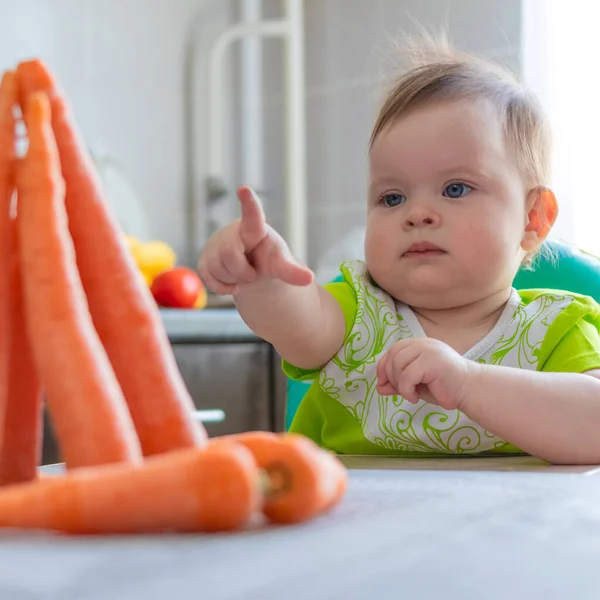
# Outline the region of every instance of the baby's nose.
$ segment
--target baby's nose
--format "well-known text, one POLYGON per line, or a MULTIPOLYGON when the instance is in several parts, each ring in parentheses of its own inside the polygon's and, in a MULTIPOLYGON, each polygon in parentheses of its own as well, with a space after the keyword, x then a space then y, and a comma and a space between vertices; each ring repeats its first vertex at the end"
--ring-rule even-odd
POLYGON ((406 217, 404 225, 406 229, 411 229, 419 227, 436 227, 439 223, 439 216, 435 213, 431 211, 421 211, 417 212, 413 212, 406 217))

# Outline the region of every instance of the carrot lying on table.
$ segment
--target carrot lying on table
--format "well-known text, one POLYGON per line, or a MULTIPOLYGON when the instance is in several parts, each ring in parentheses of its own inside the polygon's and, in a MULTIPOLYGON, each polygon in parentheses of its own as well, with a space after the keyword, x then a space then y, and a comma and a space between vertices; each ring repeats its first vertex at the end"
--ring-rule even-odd
POLYGON ((33 483, 13 486, 0 492, 0 527, 9 528, 50 530, 72 534, 124 534, 172 531, 183 532, 214 532, 238 529, 248 522, 259 506, 260 498, 258 471, 251 453, 240 445, 231 444, 212 448, 189 448, 148 458, 141 467, 119 464, 77 470, 64 475, 45 477, 33 483))
POLYGON ((17 169, 19 245, 28 335, 33 345, 35 363, 46 391, 49 410, 62 456, 68 467, 80 467, 120 461, 141 462, 141 452, 138 439, 120 387, 92 323, 77 270, 72 242, 69 234, 64 204, 64 185, 60 173, 60 164, 50 122, 50 107, 47 99, 42 93, 31 95, 25 108, 25 121, 29 142, 27 154, 17 169))
POLYGON ((8 394, 0 454, 0 486, 30 481, 37 477, 37 468, 41 461, 43 430, 42 412, 43 408, 41 384, 33 358, 31 343, 27 333, 24 310, 24 301, 18 251, 18 238, 17 223, 14 219, 11 223, 12 252, 10 264, 10 348, 8 386, 8 394))
POLYGON ((263 514, 272 521, 280 523, 296 523, 312 518, 328 510, 338 503, 346 491, 347 483, 347 471, 343 464, 333 455, 319 447, 306 437, 295 434, 277 434, 269 432, 256 431, 236 435, 226 436, 211 439, 208 446, 233 443, 242 445, 249 449, 265 475, 263 514))
POLYGON ((0 85, 0 445, 1 445, 8 394, 8 388, 11 328, 10 310, 11 292, 10 288, 11 230, 10 208, 14 190, 15 136, 15 120, 13 114, 13 109, 17 100, 17 84, 14 72, 7 71, 3 76, 0 85))
POLYGON ((17 74, 24 98, 36 91, 44 91, 51 99, 52 121, 66 185, 66 207, 80 274, 94 323, 125 395, 145 456, 179 448, 205 444, 206 434, 202 425, 193 419, 194 406, 179 371, 156 305, 127 248, 104 198, 99 179, 72 118, 66 100, 60 93, 52 75, 40 60, 19 63, 17 74))

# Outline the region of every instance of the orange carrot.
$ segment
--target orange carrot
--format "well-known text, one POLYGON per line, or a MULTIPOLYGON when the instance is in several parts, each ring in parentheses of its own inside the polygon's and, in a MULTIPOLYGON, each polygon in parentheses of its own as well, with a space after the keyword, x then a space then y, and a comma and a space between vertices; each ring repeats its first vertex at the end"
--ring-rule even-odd
POLYGON ((22 285, 18 252, 17 222, 13 220, 11 224, 12 252, 10 267, 10 348, 8 386, 8 396, 0 457, 0 485, 6 485, 34 480, 37 475, 37 467, 41 461, 41 454, 43 430, 42 410, 43 408, 41 382, 34 362, 29 338, 26 331, 22 285))
POLYGON ((260 468, 264 470, 266 478, 263 512, 271 521, 282 523, 291 523, 300 522, 314 517, 331 508, 340 501, 346 490, 347 484, 347 472, 344 466, 336 457, 320 448, 306 437, 295 434, 282 435, 268 432, 257 431, 235 435, 212 438, 208 447, 231 444, 241 444, 250 450, 260 468))
POLYGON ((24 328, 16 223, 11 217, 11 204, 14 194, 16 150, 15 143, 15 118, 13 112, 18 103, 17 79, 15 72, 5 72, 0 88, 0 240, 1 247, 0 274, 1 285, 0 290, 0 357, 0 382, 0 485, 10 484, 35 479, 41 451, 41 396, 38 375, 32 363, 29 341, 24 328))
POLYGON ((0 327, 1 364, 0 413, 0 486, 31 480, 36 477, 41 451, 41 393, 38 376, 32 360, 28 337, 25 333, 16 225, 10 214, 14 190, 15 142, 15 120, 13 112, 17 105, 17 80, 14 73, 7 71, 0 86, 0 120, 1 124, 0 157, 0 206, 0 241, 2 245, 0 275, 1 280, 0 301, 2 320, 0 327))
POLYGON ((10 303, 11 299, 10 280, 10 258, 11 254, 10 225, 10 207, 14 189, 15 135, 15 120, 13 114, 13 109, 17 101, 17 81, 14 73, 9 71, 4 74, 0 86, 0 443, 4 425, 5 416, 8 399, 8 387, 10 347, 10 303))
POLYGON ((321 448, 311 440, 302 435, 289 433, 284 437, 299 449, 303 447, 305 452, 316 452, 322 479, 326 487, 324 502, 321 511, 323 512, 330 509, 341 501, 347 490, 348 482, 348 474, 347 469, 341 461, 332 453, 321 448))
POLYGON ((244 526, 257 510, 260 500, 258 471, 251 453, 240 445, 231 444, 212 448, 188 448, 149 458, 140 466, 117 464, 81 469, 62 475, 40 478, 37 482, 12 486, 0 492, 0 527, 7 528, 49 530, 73 534, 127 534, 171 531, 184 532, 212 532, 234 530, 244 526))
POLYGON ((35 363, 46 391, 49 410, 62 456, 68 467, 80 467, 120 461, 141 462, 141 452, 138 439, 120 387, 92 323, 77 270, 72 241, 69 235, 64 204, 64 184, 60 175, 60 162, 50 123, 50 107, 47 99, 42 93, 31 96, 25 110, 25 121, 29 142, 27 154, 17 171, 19 244, 25 303, 25 314, 29 336, 33 344, 35 363))
POLYGON ((35 91, 45 91, 51 99, 53 127, 61 159, 63 176, 66 183, 66 207, 79 270, 94 323, 126 398, 145 456, 178 448, 204 445, 207 435, 202 425, 193 419, 194 406, 179 371, 157 307, 136 266, 105 200, 99 179, 70 113, 66 99, 61 95, 53 76, 41 61, 35 60, 19 64, 17 74, 25 97, 35 91))

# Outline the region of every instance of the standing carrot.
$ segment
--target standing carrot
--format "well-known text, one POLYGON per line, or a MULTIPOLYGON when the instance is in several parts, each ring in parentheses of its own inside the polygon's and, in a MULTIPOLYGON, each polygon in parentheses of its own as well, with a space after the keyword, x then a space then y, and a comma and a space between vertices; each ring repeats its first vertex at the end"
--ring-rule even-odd
POLYGON ((10 213, 10 207, 14 189, 14 163, 16 158, 15 149, 15 119, 13 115, 13 110, 17 102, 17 80, 14 72, 7 71, 2 78, 0 85, 0 446, 2 441, 1 437, 4 430, 5 411, 8 400, 8 388, 11 328, 10 311, 11 294, 10 283, 11 232, 10 213))
POLYGON ((25 109, 25 121, 29 142, 27 154, 17 171, 19 243, 25 302, 25 313, 29 336, 33 345, 35 362, 46 390, 49 409, 62 456, 69 468, 121 461, 141 462, 139 442, 121 390, 93 325, 88 309, 78 273, 64 205, 64 184, 61 177, 59 158, 50 123, 50 107, 47 99, 42 93, 31 95, 25 109))
POLYGON ((164 532, 210 532, 234 530, 244 526, 256 512, 260 502, 258 470, 250 452, 241 446, 232 444, 214 448, 189 448, 149 458, 140 466, 118 464, 77 470, 65 475, 43 477, 35 483, 17 485, 0 492, 0 527, 8 528, 50 530, 73 534, 114 534, 164 532))
POLYGON ((14 194, 16 149, 15 144, 15 120, 13 111, 18 104, 16 74, 7 71, 0 86, 0 174, 1 203, 0 226, 1 261, 0 276, 2 283, 0 291, 0 307, 2 318, 0 329, 1 362, 0 395, 0 486, 32 480, 36 477, 41 455, 42 425, 41 419, 42 397, 38 374, 33 361, 29 339, 26 333, 18 251, 17 226, 15 220, 10 218, 11 204, 14 194))
POLYGON ((66 101, 60 94, 53 76, 40 60, 20 63, 17 73, 24 97, 36 91, 48 93, 52 107, 52 121, 66 185, 66 207, 80 274, 94 323, 126 398, 145 456, 178 448, 202 445, 206 439, 204 428, 192 418, 194 406, 179 371, 155 303, 128 250, 105 200, 97 174, 82 142, 66 101))
POLYGON ((25 482, 37 478, 37 468, 41 461, 41 451, 43 431, 42 411, 43 407, 41 385, 36 367, 33 359, 32 350, 25 322, 24 305, 18 250, 18 234, 16 220, 11 221, 11 233, 12 253, 10 263, 10 349, 8 383, 8 395, 0 456, 0 486, 25 482))

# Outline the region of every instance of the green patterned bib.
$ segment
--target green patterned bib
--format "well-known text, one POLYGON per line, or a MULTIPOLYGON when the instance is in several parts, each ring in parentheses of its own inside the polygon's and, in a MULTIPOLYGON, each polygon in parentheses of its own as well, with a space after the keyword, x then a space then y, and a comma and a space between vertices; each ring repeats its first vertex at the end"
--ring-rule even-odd
MULTIPOLYGON (((364 264, 355 262, 345 265, 357 294, 358 304, 357 316, 351 333, 336 356, 321 372, 319 382, 324 391, 334 398, 359 421, 366 438, 375 444, 395 450, 453 453, 486 451, 505 444, 504 440, 485 430, 458 410, 447 410, 423 401, 413 404, 397 396, 380 396, 376 390, 376 365, 383 354, 395 343, 403 339, 425 337, 424 332, 412 310, 372 284, 364 264)), ((537 370, 537 353, 550 325, 559 313, 573 300, 570 296, 545 296, 523 307, 518 292, 514 291, 497 324, 489 334, 465 354, 466 358, 483 363, 537 370)))
MULTIPOLYGON (((306 434, 322 445, 339 452, 357 453, 426 454, 466 454, 520 451, 456 410, 447 410, 424 401, 413 404, 398 396, 382 396, 377 393, 376 365, 383 354, 399 340, 426 336, 413 311, 373 284, 364 263, 352 261, 342 264, 344 283, 328 289, 333 292, 342 288, 355 299, 354 320, 348 327, 344 343, 334 358, 318 372, 304 372, 284 363, 284 368, 289 375, 301 379, 316 378, 293 420, 291 430, 306 434)), ((540 369, 540 362, 553 366, 554 370, 585 370, 600 366, 600 345, 596 328, 600 322, 597 304, 588 298, 566 293, 543 290, 535 291, 524 301, 521 293, 513 290, 510 300, 492 331, 463 355, 468 359, 487 364, 520 368, 534 371, 540 369), (579 325, 592 317, 591 332, 579 325), (572 365, 567 364, 571 355, 578 358, 572 365), (560 352, 554 347, 562 344, 560 352)))

